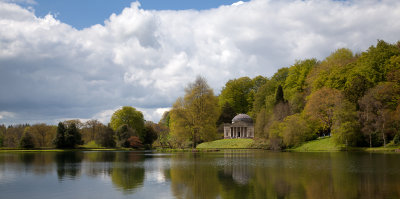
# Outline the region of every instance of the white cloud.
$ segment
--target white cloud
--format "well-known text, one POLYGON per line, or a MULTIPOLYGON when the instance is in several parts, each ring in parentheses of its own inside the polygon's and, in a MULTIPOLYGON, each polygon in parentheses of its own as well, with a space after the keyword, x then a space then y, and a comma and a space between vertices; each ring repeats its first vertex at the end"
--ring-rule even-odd
POLYGON ((0 122, 51 121, 60 118, 97 118, 105 124, 116 107, 128 105, 133 106, 144 112, 146 119, 157 122, 161 116, 163 107, 170 107, 178 96, 182 96, 184 87, 198 75, 204 76, 217 94, 227 80, 242 76, 271 75, 279 68, 293 64, 296 59, 313 58, 322 59, 338 48, 346 47, 358 52, 366 49, 380 39, 392 42, 399 40, 400 24, 400 2, 395 0, 345 1, 307 1, 292 0, 278 1, 255 0, 248 2, 239 2, 232 5, 209 10, 159 11, 142 10, 139 3, 133 3, 121 13, 113 14, 105 21, 104 25, 95 25, 82 30, 78 30, 56 19, 51 15, 41 18, 37 17, 33 12, 11 3, 0 1, 0 90, 0 111, 8 111, 18 114, 12 119, 2 119, 0 122))
POLYGON ((5 111, 1 111, 0 114, 0 120, 7 118, 13 118, 17 115, 14 113, 5 111))

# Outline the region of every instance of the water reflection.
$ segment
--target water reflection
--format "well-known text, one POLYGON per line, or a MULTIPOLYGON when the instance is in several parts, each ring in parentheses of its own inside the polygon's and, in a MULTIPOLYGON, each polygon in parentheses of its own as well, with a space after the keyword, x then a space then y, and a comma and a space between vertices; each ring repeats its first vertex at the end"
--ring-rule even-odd
MULTIPOLYGON (((0 193, 6 198, 24 198, 17 190, 23 189, 22 183, 40 181, 49 185, 36 185, 43 186, 42 191, 33 193, 43 198, 51 192, 62 192, 77 189, 75 183, 86 188, 77 192, 67 193, 76 195, 69 195, 64 198, 77 198, 86 191, 93 198, 128 198, 132 197, 145 198, 167 197, 180 198, 400 198, 400 161, 399 154, 339 153, 277 153, 261 151, 225 151, 212 153, 176 153, 166 154, 135 152, 95 152, 37 153, 0 153, 0 193), (54 186, 50 190, 46 186, 54 186)), ((29 195, 30 193, 24 190, 29 195)))

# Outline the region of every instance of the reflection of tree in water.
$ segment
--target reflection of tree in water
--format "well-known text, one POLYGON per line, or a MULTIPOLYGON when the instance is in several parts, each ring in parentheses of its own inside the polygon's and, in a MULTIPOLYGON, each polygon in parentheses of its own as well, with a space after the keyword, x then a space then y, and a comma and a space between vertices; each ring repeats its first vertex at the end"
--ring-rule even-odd
POLYGON ((226 163, 224 166, 224 174, 228 176, 228 175, 232 176, 232 178, 237 184, 244 185, 248 184, 250 179, 252 175, 252 169, 249 168, 249 162, 253 160, 252 157, 253 157, 252 153, 234 153, 228 152, 224 154, 224 158, 226 163))
POLYGON ((144 157, 143 154, 139 154, 134 152, 119 152, 116 156, 116 160, 113 164, 111 174, 111 178, 114 185, 127 194, 133 193, 136 189, 143 186, 145 175, 145 170, 143 166, 144 157))
POLYGON ((221 183, 223 190, 223 198, 249 198, 251 193, 252 188, 250 185, 246 184, 237 183, 235 179, 233 179, 232 174, 228 174, 222 171, 218 171, 218 178, 220 183, 221 183))
POLYGON ((81 169, 81 163, 83 159, 83 152, 58 152, 60 153, 56 153, 55 158, 57 169, 58 178, 62 181, 64 177, 68 177, 73 179, 80 173, 81 169))
POLYGON ((110 176, 111 174, 113 163, 115 160, 116 156, 116 152, 86 152, 85 155, 85 162, 86 160, 85 167, 85 172, 88 176, 92 177, 96 177, 100 175, 106 176, 110 176))
POLYGON ((213 163, 213 159, 208 158, 200 156, 196 153, 195 155, 186 153, 187 154, 182 154, 171 157, 171 166, 168 174, 166 174, 166 177, 171 179, 171 188, 173 193, 176 198, 218 198, 220 190, 220 185, 217 176, 217 169, 213 163))

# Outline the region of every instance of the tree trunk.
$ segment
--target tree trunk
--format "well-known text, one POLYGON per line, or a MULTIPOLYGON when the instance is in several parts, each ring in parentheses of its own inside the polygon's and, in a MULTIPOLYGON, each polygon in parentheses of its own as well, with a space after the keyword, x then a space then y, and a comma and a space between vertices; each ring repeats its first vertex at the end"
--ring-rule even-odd
POLYGON ((370 148, 372 148, 372 134, 370 132, 369 137, 370 148))

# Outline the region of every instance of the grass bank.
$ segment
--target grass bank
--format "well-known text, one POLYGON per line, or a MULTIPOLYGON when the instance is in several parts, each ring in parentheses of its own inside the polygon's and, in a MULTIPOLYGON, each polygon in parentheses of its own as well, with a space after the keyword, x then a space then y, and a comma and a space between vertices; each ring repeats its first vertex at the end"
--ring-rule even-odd
POLYGON ((347 148, 343 145, 339 145, 335 144, 333 139, 330 137, 325 137, 327 138, 322 138, 315 140, 307 142, 295 148, 289 149, 286 150, 288 151, 303 152, 308 152, 306 151, 312 152, 325 151, 329 152, 340 151, 356 151, 375 152, 400 152, 400 146, 389 146, 391 145, 384 147, 371 147, 373 148, 365 147, 349 147, 347 148))
POLYGON ((217 140, 209 142, 202 143, 197 146, 196 149, 248 149, 253 147, 254 141, 253 139, 219 139, 221 140, 217 140))
POLYGON ((342 145, 337 145, 333 140, 331 137, 326 137, 324 138, 319 138, 319 139, 307 142, 297 147, 291 149, 287 149, 287 151, 305 152, 306 151, 340 151, 345 149, 346 148, 342 145))

